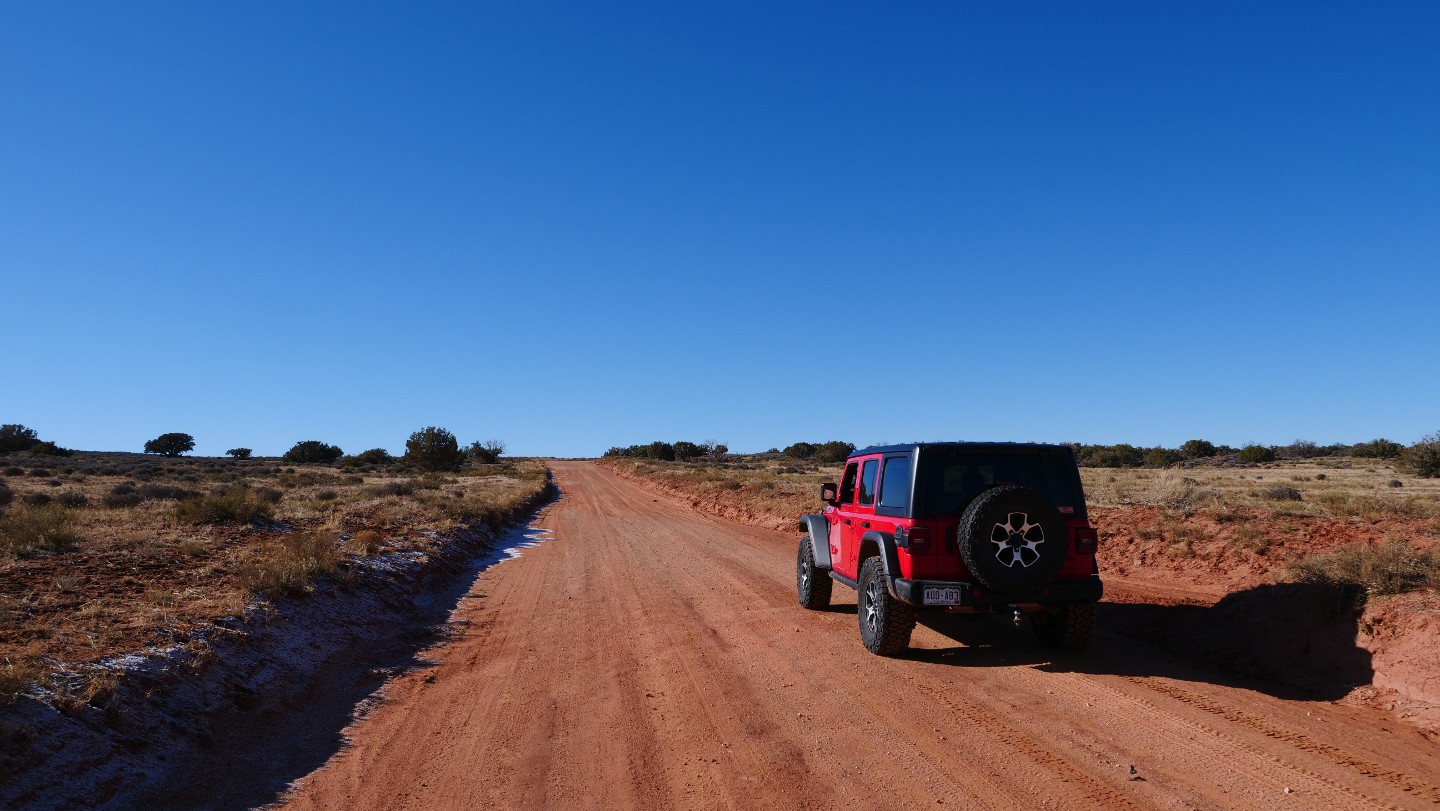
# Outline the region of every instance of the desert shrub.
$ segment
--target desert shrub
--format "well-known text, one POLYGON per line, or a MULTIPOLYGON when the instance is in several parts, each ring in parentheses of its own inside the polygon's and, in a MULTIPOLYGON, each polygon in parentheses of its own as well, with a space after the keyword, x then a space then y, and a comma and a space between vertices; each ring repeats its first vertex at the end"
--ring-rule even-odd
POLYGON ((256 487, 252 492, 260 499, 269 504, 277 504, 283 499, 283 494, 281 490, 269 487, 256 487))
POLYGON ((248 591, 277 596, 309 593, 313 578, 317 575, 332 571, 336 568, 338 553, 334 542, 322 536, 309 533, 298 533, 283 538, 262 548, 239 566, 238 577, 240 585, 248 591))
POLYGON ((45 486, 57 488, 63 484, 60 480, 56 479, 50 479, 45 482, 45 486))
POLYGON ((1440 555, 1434 550, 1418 550, 1405 540, 1392 540, 1382 545, 1346 546, 1329 552, 1309 554, 1287 563, 1285 574, 1290 579, 1302 582, 1360 585, 1373 594, 1398 594, 1440 584, 1440 555))
POLYGON ((7 466, 3 471, 4 475, 12 477, 21 476, 25 474, 25 469, 21 467, 11 465, 13 466, 7 466))
POLYGON ((1263 489, 1260 494, 1264 498, 1269 500, 1286 501, 1300 501, 1302 497, 1301 491, 1293 487, 1283 486, 1277 486, 1263 489))
POLYGON ((1148 468, 1164 468, 1182 461, 1184 457, 1181 452, 1161 447, 1157 447, 1146 451, 1143 458, 1143 465, 1148 468))
POLYGON ((429 426, 413 433, 406 442, 406 452, 403 460, 411 466, 430 471, 457 470, 464 463, 465 455, 460 449, 458 442, 452 433, 445 429, 429 426))
POLYGON ((1212 443, 1202 439, 1191 439, 1182 444, 1178 451, 1184 459, 1193 459, 1217 456, 1217 447, 1212 443))
POLYGON ((1283 458, 1292 459, 1308 459, 1328 455, 1330 449, 1319 446, 1313 441, 1297 439, 1289 445, 1277 449, 1277 455, 1283 458))
POLYGON ((371 529, 365 529, 354 534, 346 547, 354 554, 367 556, 375 554, 382 547, 383 539, 379 532, 371 529))
POLYGON ((168 457, 176 457, 194 449, 194 438, 189 434, 177 432, 163 434, 145 443, 143 452, 162 455, 168 457))
POLYGON ((260 520, 269 519, 272 515, 269 501, 247 488, 232 487, 221 489, 209 494, 179 501, 175 504, 174 512, 177 519, 187 523, 225 523, 248 524, 260 520))
POLYGON ((1356 444, 1349 450, 1353 456, 1363 458, 1376 458, 1391 459, 1399 456, 1404 450, 1404 446, 1399 443, 1383 438, 1378 438, 1368 442, 1356 444))
POLYGON ((136 506, 143 502, 143 498, 131 487, 125 492, 111 492, 102 497, 101 503, 107 508, 112 509, 128 508, 136 506))
POLYGON ((52 473, 50 469, 42 467, 36 467, 29 470, 28 475, 35 478, 48 477, 52 475, 52 473))
POLYGON ((314 498, 319 501, 332 501, 338 499, 338 491, 328 490, 321 490, 315 493, 314 498))
POLYGON ((785 448, 782 452, 784 455, 799 459, 811 459, 815 454, 816 450, 816 446, 811 443, 805 442, 797 442, 785 448))
POLYGON ((1144 465, 1144 454, 1140 449, 1128 444, 1123 443, 1115 445, 1080 446, 1077 456, 1077 462, 1082 465, 1092 467, 1124 468, 1137 467, 1144 465))
POLYGON ((38 456, 41 455, 65 457, 72 456, 74 451, 57 446, 54 442, 47 441, 36 444, 27 449, 25 453, 38 456))
POLYGON ((398 480, 385 482, 369 488, 369 494, 374 497, 393 496, 410 496, 414 494, 415 488, 411 482, 398 480))
POLYGON ((63 507, 74 509, 84 508, 88 505, 89 501, 87 496, 83 493, 78 491, 71 490, 58 494, 55 499, 55 502, 63 507))
POLYGON ((0 553, 13 555, 39 551, 62 552, 72 548, 79 542, 79 535, 73 528, 71 514, 62 508, 52 505, 13 510, 0 518, 0 553))
POLYGON ((343 456, 343 451, 337 446, 331 445, 315 440, 299 441, 283 455, 283 461, 299 464, 326 464, 331 463, 343 456))
POLYGON ((1255 444, 1250 444, 1241 449, 1238 457, 1241 462, 1250 463, 1266 463, 1275 461, 1276 457, 1275 451, 1268 447, 1255 444))
POLYGON ((236 459, 250 459, 253 453, 252 449, 248 448, 233 448, 226 451, 226 454, 236 459))
POLYGON ((36 431, 21 424, 5 424, 0 426, 0 453, 22 452, 30 449, 40 442, 36 431))
POLYGON ((14 494, 9 485, 0 479, 0 509, 2 509, 10 504, 13 500, 14 494))
POLYGON ((374 448, 362 452, 347 459, 347 463, 355 465, 376 465, 393 463, 396 459, 383 448, 374 448))
POLYGON ((48 494, 43 492, 33 492, 22 495, 21 499, 23 503, 32 506, 43 506, 47 505, 52 501, 52 497, 48 494))
POLYGON ((1418 442, 1406 449, 1400 454, 1397 464, 1397 469, 1423 477, 1431 478, 1440 477, 1440 431, 1423 437, 1418 442))
POLYGON ((468 446, 466 452, 477 464, 497 464, 500 457, 506 450, 505 442, 491 439, 483 442, 477 441, 468 446))
POLYGON ((145 483, 138 488, 138 493, 142 499, 151 500, 165 500, 178 501, 196 497, 201 494, 196 491, 176 486, 156 483, 145 483))
POLYGON ((813 456, 815 462, 823 464, 832 464, 842 462, 855 450, 855 446, 849 442, 839 441, 828 441, 816 447, 813 456))

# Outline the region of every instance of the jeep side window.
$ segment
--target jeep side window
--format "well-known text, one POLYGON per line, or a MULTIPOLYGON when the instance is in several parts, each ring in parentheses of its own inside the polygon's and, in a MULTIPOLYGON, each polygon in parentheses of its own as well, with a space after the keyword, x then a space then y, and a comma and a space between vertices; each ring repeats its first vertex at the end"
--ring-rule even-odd
POLYGON ((881 508, 905 509, 908 505, 911 486, 911 462, 908 456, 886 457, 882 474, 880 494, 880 504, 881 508))
POLYGON ((876 476, 880 461, 873 459, 865 462, 861 476, 860 496, 859 505, 874 505, 876 489, 876 476))
POLYGON ((844 474, 841 485, 838 499, 840 504, 845 505, 852 504, 854 500, 857 474, 857 463, 850 463, 847 467, 844 474))

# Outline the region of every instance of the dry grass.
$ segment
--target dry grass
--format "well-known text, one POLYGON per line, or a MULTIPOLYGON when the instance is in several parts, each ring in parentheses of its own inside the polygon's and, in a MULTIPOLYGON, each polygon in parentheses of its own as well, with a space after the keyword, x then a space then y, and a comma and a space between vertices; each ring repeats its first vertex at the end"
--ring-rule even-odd
POLYGON ((1440 553, 1433 549, 1424 550, 1415 548, 1407 540, 1392 540, 1380 545, 1346 546, 1329 552, 1304 556, 1288 562, 1285 575, 1296 581, 1363 586, 1370 594, 1395 594, 1440 586, 1440 553))
POLYGON ((317 576, 334 571, 343 557, 372 555, 384 549, 425 549, 438 542, 434 534, 462 524, 496 525, 546 484, 544 463, 516 459, 451 476, 413 475, 398 466, 372 466, 358 470, 323 466, 287 466, 273 459, 230 460, 195 458, 163 459, 132 454, 78 454, 70 458, 35 460, 22 456, 0 457, 0 475, 16 498, 0 510, 0 697, 33 679, 45 663, 82 663, 169 640, 168 629, 239 613, 256 595, 304 594, 317 576), (26 505, 24 496, 59 492, 76 507, 26 505))

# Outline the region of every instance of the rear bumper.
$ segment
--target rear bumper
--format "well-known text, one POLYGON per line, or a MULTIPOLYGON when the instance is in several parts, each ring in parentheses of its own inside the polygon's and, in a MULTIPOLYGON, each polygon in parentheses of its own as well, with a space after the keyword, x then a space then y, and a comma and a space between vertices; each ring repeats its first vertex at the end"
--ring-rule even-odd
POLYGON ((1083 579, 1056 581, 1039 590, 1023 593, 1001 593, 964 581, 938 581, 895 578, 891 580, 891 592, 897 599, 920 608, 1007 606, 1025 604, 1039 604, 1044 605, 1099 602, 1103 595, 1103 587, 1098 575, 1083 579))

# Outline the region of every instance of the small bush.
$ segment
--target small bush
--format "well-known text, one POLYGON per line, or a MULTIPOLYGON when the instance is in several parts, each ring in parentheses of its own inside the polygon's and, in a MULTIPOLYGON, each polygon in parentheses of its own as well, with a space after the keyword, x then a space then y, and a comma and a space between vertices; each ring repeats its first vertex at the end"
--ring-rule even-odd
POLYGON ((31 660, 14 661, 8 658, 0 660, 0 704, 10 704, 15 702, 28 686, 36 682, 43 674, 43 669, 38 662, 31 660))
POLYGON ((1275 461, 1276 455, 1273 449, 1263 446, 1255 444, 1251 444, 1246 446, 1240 450, 1238 457, 1241 462, 1250 463, 1266 463, 1275 461))
POLYGON ((351 457, 346 461, 355 465, 375 465, 388 464, 394 462, 395 458, 383 448, 374 448, 362 452, 351 457))
POLYGON ((335 570, 338 556, 335 543, 319 534, 299 533, 284 538, 265 547, 239 567, 238 575, 241 586, 252 593, 263 593, 273 596, 305 594, 310 591, 314 576, 335 570))
POLYGON ((13 500, 14 496, 13 492, 6 483, 0 480, 0 509, 2 509, 10 504, 13 500))
POLYGON ((1340 585, 1359 585, 1372 594, 1395 594, 1418 590, 1433 585, 1440 585, 1440 556, 1433 550, 1419 550, 1402 540, 1392 540, 1382 545, 1346 546, 1330 552, 1307 555, 1287 564, 1285 573, 1289 578, 1300 582, 1325 583, 1340 585))
POLYGON ((153 483, 147 483, 139 487, 138 492, 143 499, 152 500, 165 500, 178 501, 196 497, 201 494, 196 491, 175 486, 153 483))
POLYGON ((1393 488, 1398 488, 1403 487, 1403 482, 1398 479, 1392 479, 1387 482, 1387 486, 1393 488))
POLYGON ((369 490, 370 495, 377 497, 390 496, 412 496, 415 491, 415 486, 408 481, 397 481, 386 482, 372 487, 369 490))
POLYGON ((43 478, 52 476, 51 470, 43 467, 30 468, 28 475, 35 478, 43 478))
POLYGON ((7 476, 22 476, 25 472, 24 468, 12 465, 5 467, 3 472, 7 476))
POLYGON ((369 529, 356 532, 350 540, 348 547, 353 554, 368 556, 376 553, 382 547, 383 539, 379 532, 369 529))
POLYGON ((22 497, 22 501, 26 504, 32 506, 44 506, 51 503, 52 498, 49 494, 42 492, 25 493, 22 497))
POLYGON ((283 499, 283 494, 281 490, 269 487, 260 487, 253 490, 254 494, 261 499, 270 504, 277 504, 283 499))
POLYGON ((247 459, 251 458, 253 451, 249 448, 233 448, 226 451, 226 454, 236 459, 247 459))
POLYGON ((72 548, 79 542, 79 535, 72 527, 71 514, 57 506, 43 506, 13 511, 0 518, 0 553, 12 555, 38 551, 62 552, 72 548))
POLYGON ((226 488, 207 495, 183 500, 176 503, 175 512, 177 519, 189 523, 226 523, 249 524, 259 520, 268 520, 272 515, 269 502, 257 493, 247 488, 226 488))
POLYGON ((88 497, 82 492, 70 490, 57 495, 55 500, 60 506, 73 509, 85 508, 89 502, 88 497))
POLYGON ((314 440, 299 441, 281 457, 287 462, 299 464, 326 464, 331 463, 343 456, 343 451, 339 447, 314 440))
POLYGON ((1423 436, 1420 441, 1406 449, 1400 454, 1397 464, 1399 470, 1423 477, 1430 478, 1440 477, 1440 432, 1423 436))
POLYGON ((1283 486, 1277 486, 1268 488, 1262 491, 1260 495, 1264 498, 1269 500, 1284 501, 1298 501, 1302 500, 1302 496, 1301 491, 1293 487, 1283 486))
POLYGON ((337 491, 331 490, 322 490, 314 493, 314 498, 319 501, 332 501, 337 499, 338 495, 337 491))

